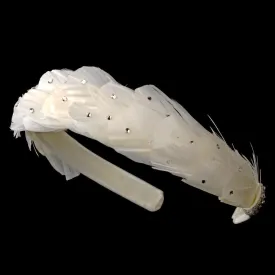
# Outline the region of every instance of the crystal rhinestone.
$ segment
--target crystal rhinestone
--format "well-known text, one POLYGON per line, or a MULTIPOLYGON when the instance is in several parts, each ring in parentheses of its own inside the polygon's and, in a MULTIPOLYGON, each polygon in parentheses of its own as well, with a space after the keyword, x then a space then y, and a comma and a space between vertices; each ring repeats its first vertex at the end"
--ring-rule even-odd
POLYGON ((92 115, 89 111, 87 114, 87 117, 92 117, 92 115))
POLYGON ((126 128, 126 133, 130 133, 132 131, 128 128, 126 128))
POLYGON ((84 79, 80 82, 83 84, 86 84, 87 81, 84 79))
POLYGON ((34 110, 35 109, 31 108, 29 109, 30 113, 34 113, 34 110))
POLYGON ((114 99, 116 99, 118 97, 114 94, 112 94, 111 98, 114 99))
POLYGON ((53 83, 53 78, 52 78, 48 80, 49 85, 50 84, 53 83))
POLYGON ((113 119, 112 118, 110 115, 106 118, 109 120, 113 119))
POLYGON ((62 98, 63 103, 64 102, 68 100, 66 96, 65 96, 63 97, 62 98))

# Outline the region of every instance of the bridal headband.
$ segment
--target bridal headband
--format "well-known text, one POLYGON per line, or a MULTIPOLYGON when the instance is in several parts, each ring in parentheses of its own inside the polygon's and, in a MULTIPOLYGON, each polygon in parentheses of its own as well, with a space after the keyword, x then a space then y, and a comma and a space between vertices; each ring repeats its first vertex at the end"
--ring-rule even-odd
POLYGON ((20 132, 24 131, 29 148, 33 145, 38 152, 47 158, 51 165, 68 180, 82 174, 128 200, 150 211, 156 211, 161 208, 164 200, 163 192, 157 188, 105 160, 88 150, 65 132, 70 130, 76 133, 98 141, 134 161, 148 165, 155 169, 168 172, 182 179, 185 183, 216 196, 222 202, 236 207, 232 217, 234 224, 244 222, 257 213, 264 201, 265 189, 261 182, 257 159, 253 151, 252 162, 228 146, 221 135, 208 131, 201 125, 178 103, 167 96, 155 86, 148 85, 132 90, 120 84, 107 73, 97 67, 81 67, 75 71, 67 70, 53 70, 44 74, 37 85, 22 96, 15 105, 12 118, 11 129, 16 137, 20 137, 20 132))

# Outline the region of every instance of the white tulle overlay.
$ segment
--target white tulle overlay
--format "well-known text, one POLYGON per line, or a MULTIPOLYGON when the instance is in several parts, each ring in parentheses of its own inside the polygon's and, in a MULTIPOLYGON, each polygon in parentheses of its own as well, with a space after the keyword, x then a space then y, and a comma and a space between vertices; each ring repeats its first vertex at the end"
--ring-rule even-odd
POLYGON ((14 108, 11 127, 17 137, 24 130, 29 144, 33 142, 37 150, 46 157, 54 168, 69 179, 74 177, 81 173, 93 179, 106 187, 128 199, 152 211, 159 209, 163 201, 162 192, 158 189, 136 178, 89 152, 65 133, 67 129, 96 140, 110 147, 134 161, 152 166, 155 169, 166 171, 181 178, 186 183, 218 197, 221 201, 237 208, 232 218, 235 223, 243 222, 256 212, 263 200, 264 194, 264 189, 260 181, 257 162, 254 154, 252 162, 227 145, 224 140, 215 133, 211 133, 204 128, 178 103, 167 96, 156 87, 151 85, 146 85, 133 90, 121 85, 108 74, 99 68, 91 67, 83 67, 75 71, 65 70, 55 70, 45 73, 41 78, 38 85, 30 90, 20 98, 14 108), (122 185, 119 176, 112 179, 112 175, 121 175, 125 173, 122 185), (80 152, 76 161, 72 154, 73 150, 80 152), (67 150, 71 150, 71 154, 64 154, 67 150), (104 167, 104 169, 95 169, 95 167, 104 167), (107 178, 103 174, 110 173, 107 178))

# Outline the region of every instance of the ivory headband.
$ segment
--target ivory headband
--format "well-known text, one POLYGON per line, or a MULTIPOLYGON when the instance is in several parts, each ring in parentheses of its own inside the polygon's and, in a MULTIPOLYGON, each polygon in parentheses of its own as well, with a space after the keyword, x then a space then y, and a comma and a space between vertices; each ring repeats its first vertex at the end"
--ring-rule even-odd
POLYGON ((71 137, 64 131, 68 129, 74 132, 96 140, 120 153, 134 161, 149 165, 156 169, 168 172, 180 178, 186 183, 218 197, 222 202, 237 207, 232 217, 234 223, 240 223, 248 219, 257 212, 264 201, 265 192, 261 180, 257 160, 253 151, 253 158, 251 162, 226 144, 221 134, 211 133, 202 126, 179 104, 167 96, 154 86, 148 85, 132 90, 120 84, 108 74, 99 68, 91 67, 82 67, 75 71, 67 70, 55 70, 45 73, 41 78, 38 85, 20 97, 14 108, 11 127, 15 136, 19 137, 21 131, 25 131, 26 138, 30 148, 34 144, 38 152, 46 157, 54 168, 68 180, 82 174, 132 202, 150 211, 155 211, 161 208, 164 199, 162 191, 101 158, 88 150, 71 137))

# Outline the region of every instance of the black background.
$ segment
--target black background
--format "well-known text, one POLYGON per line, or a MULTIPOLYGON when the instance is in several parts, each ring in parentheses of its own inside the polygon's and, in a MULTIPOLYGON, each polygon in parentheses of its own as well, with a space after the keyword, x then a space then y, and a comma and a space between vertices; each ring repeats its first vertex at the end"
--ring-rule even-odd
MULTIPOLYGON (((271 208, 274 192, 273 159, 274 155, 273 134, 273 94, 274 90, 271 48, 271 38, 268 27, 268 17, 260 24, 256 16, 248 20, 230 16, 222 22, 223 13, 219 18, 204 17, 200 20, 196 17, 185 19, 183 15, 179 16, 172 21, 164 16, 155 17, 145 12, 138 17, 138 26, 129 25, 135 18, 122 17, 119 26, 112 25, 116 20, 106 21, 98 19, 94 22, 85 22, 81 19, 61 21, 54 17, 51 22, 49 17, 44 27, 36 29, 34 20, 18 29, 9 37, 12 45, 9 49, 10 57, 8 78, 11 84, 5 94, 8 98, 8 104, 4 104, 8 114, 5 133, 8 132, 7 159, 3 173, 6 174, 5 183, 9 190, 6 194, 7 201, 3 210, 13 210, 9 219, 22 229, 31 225, 32 232, 42 229, 48 234, 64 226, 71 232, 72 228, 87 232, 97 229, 120 230, 124 235, 131 234, 138 228, 138 234, 147 233, 153 238, 159 234, 163 240, 177 236, 177 240, 183 239, 187 231, 191 234, 213 232, 217 239, 228 232, 253 238, 256 231, 270 229, 274 218, 271 208), (193 117, 208 129, 211 124, 207 114, 214 120, 228 143, 250 158, 252 154, 250 146, 251 142, 258 157, 262 175, 262 182, 267 188, 267 202, 259 214, 249 221, 239 225, 233 225, 231 218, 234 208, 219 202, 217 198, 182 183, 179 178, 133 162, 92 140, 73 134, 75 138, 90 149, 106 159, 163 190, 165 195, 163 207, 157 212, 151 213, 129 202, 81 175, 73 180, 68 181, 53 169, 45 158, 36 156, 34 151, 29 151, 24 137, 16 140, 8 129, 14 105, 18 97, 37 84, 42 74, 49 70, 66 68, 74 70, 82 66, 97 66, 111 74, 120 83, 133 89, 146 84, 154 84, 169 96, 175 99, 189 111, 193 117), (78 23, 79 27, 72 27, 78 23)), ((38 21, 44 21, 41 16, 38 21)))

